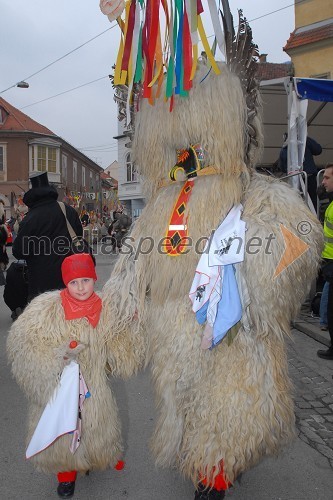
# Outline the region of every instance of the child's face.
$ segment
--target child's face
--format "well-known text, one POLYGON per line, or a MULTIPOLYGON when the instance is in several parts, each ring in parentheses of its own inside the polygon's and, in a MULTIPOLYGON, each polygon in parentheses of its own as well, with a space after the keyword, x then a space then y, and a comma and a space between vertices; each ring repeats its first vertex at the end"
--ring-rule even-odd
POLYGON ((67 288, 70 295, 74 298, 80 301, 84 301, 88 299, 93 294, 94 290, 94 278, 77 278, 67 283, 67 288))

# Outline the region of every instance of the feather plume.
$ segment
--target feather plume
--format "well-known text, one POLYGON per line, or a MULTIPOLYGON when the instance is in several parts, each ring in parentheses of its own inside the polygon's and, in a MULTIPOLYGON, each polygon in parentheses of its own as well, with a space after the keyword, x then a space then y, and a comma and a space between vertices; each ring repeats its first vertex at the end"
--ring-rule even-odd
POLYGON ((220 10, 225 35, 226 57, 226 62, 230 69, 234 73, 239 77, 246 100, 247 108, 247 125, 245 147, 245 163, 250 164, 250 151, 252 146, 258 147, 258 142, 254 121, 258 113, 259 103, 258 83, 256 79, 257 66, 259 54, 257 45, 253 44, 252 31, 246 19, 243 15, 242 10, 238 10, 239 20, 237 34, 234 30, 233 17, 231 13, 228 0, 222 0, 222 10, 220 10))

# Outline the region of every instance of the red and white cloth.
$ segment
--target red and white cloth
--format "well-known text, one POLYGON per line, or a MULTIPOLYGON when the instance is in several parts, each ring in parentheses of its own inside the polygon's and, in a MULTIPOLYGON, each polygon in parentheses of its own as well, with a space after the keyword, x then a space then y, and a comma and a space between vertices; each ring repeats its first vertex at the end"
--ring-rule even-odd
POLYGON ((39 421, 26 451, 26 458, 28 459, 44 450, 54 443, 56 439, 65 434, 73 432, 73 438, 70 448, 73 454, 80 444, 81 430, 81 411, 84 400, 90 396, 88 389, 76 361, 71 361, 63 370, 59 383, 44 410, 39 421))

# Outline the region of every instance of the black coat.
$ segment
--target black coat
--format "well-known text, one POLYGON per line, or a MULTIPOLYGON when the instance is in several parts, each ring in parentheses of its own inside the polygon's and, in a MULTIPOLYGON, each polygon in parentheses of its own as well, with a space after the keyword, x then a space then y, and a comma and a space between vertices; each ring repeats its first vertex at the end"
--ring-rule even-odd
MULTIPOLYGON (((316 166, 314 161, 313 156, 319 156, 322 152, 322 148, 320 144, 310 137, 307 137, 305 150, 303 164, 303 170, 309 175, 317 174, 318 170, 316 166)), ((282 172, 287 173, 287 158, 288 146, 283 146, 280 152, 279 163, 280 168, 282 172)))
MULTIPOLYGON (((17 236, 13 244, 13 255, 18 259, 26 260, 28 268, 29 300, 46 291, 64 288, 64 284, 61 275, 61 265, 65 257, 70 254, 71 239, 67 227, 65 218, 57 201, 58 194, 53 187, 43 187, 29 190, 24 197, 24 202, 29 207, 29 211, 21 222, 17 236)), ((78 215, 72 207, 65 205, 68 220, 78 236, 82 236, 82 225, 78 215)))

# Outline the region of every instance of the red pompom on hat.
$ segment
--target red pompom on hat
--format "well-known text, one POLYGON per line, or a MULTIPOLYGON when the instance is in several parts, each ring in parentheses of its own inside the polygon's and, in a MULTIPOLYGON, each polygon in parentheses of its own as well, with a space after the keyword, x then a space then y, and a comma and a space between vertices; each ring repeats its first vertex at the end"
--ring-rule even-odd
POLYGON ((77 254, 71 255, 65 258, 63 262, 61 267, 62 277, 63 281, 66 286, 71 281, 77 278, 93 278, 96 282, 97 277, 93 260, 90 254, 83 254, 77 254))

